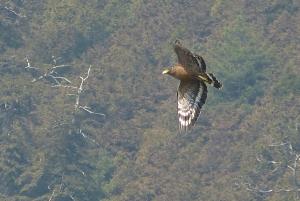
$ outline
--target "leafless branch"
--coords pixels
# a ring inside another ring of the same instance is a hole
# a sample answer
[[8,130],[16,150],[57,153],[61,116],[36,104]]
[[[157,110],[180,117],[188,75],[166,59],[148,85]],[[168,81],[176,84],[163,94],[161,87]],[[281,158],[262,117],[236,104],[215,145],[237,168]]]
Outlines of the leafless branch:
[[94,112],[90,110],[90,107],[86,106],[81,107],[83,106],[79,106],[79,108],[91,114],[100,115],[105,117],[106,115],[102,113],[100,113]]
[[[41,75],[37,78],[33,78],[32,82],[36,82],[43,79],[51,78],[55,83],[56,84],[51,87],[61,87],[76,88],[69,85],[64,85],[63,83],[65,82],[69,84],[73,83],[70,80],[63,76],[59,75],[59,73],[55,70],[58,69],[68,67],[70,67],[70,65],[56,65],[57,61],[56,63],[55,57],[52,57],[54,61],[54,65],[48,69]],[[41,70],[41,69],[36,67],[32,67],[29,61],[28,57],[26,57],[27,67],[26,65],[25,69]]]
[[74,199],[73,195],[70,194],[69,197],[74,201],[75,201],[75,197]]
[[32,67],[29,61],[28,57],[24,58],[26,59],[27,65],[25,68],[26,69],[33,69],[38,70],[40,69],[36,67]]
[[83,89],[83,84],[89,77],[91,66],[90,66],[87,73],[87,76],[83,78],[83,77],[80,76],[81,82],[79,88],[78,87],[79,92],[77,93],[81,93]]
[[271,193],[290,192],[294,192],[296,196],[296,200],[300,199],[299,198],[300,187],[297,180],[298,164],[300,160],[300,153],[297,153],[297,152],[289,141],[286,142],[274,143],[273,143],[267,146],[270,147],[282,147],[286,150],[288,154],[288,158],[293,158],[288,160],[284,161],[266,160],[262,155],[256,155],[256,159],[259,163],[263,163],[272,164],[276,166],[270,173],[273,173],[279,169],[283,170],[283,172],[285,168],[287,168],[292,171],[292,180],[291,187],[285,187],[287,188],[282,187],[268,188],[260,187],[257,185],[250,184],[249,182],[243,182],[240,184],[244,186],[246,190],[253,192],[262,193]]
[[[77,87],[69,85],[62,85],[60,82],[59,84],[51,86],[51,87],[56,88],[60,88],[58,87],[64,88],[77,89]],[[67,94],[68,96],[73,95],[73,96],[77,94]]]
[[[61,179],[58,190],[60,193],[62,191],[63,183],[64,173],[61,177]],[[48,201],[53,201],[51,200],[55,197],[55,193],[57,189],[54,185],[52,193]],[[48,188],[50,191],[51,188],[49,184]]]
[[265,189],[261,187],[259,187],[255,185],[253,185],[247,182],[243,183],[240,184],[246,187],[244,188],[248,191],[259,193],[271,193],[288,192],[300,192],[300,188],[286,188],[270,189]]
[[105,117],[105,114],[101,113],[99,113],[92,111],[90,107],[86,106],[84,106],[80,105],[80,100],[81,94],[83,91],[84,85],[87,79],[89,78],[90,74],[91,66],[89,66],[89,68],[87,72],[87,75],[84,77],[80,76],[81,81],[76,94],[69,94],[71,95],[75,95],[76,97],[74,107],[75,111],[78,111],[76,110],[81,109],[91,114],[100,115]]
[[290,144],[287,142],[283,143],[283,142],[279,143],[274,143],[267,146],[272,147],[284,146]]
[[99,143],[94,139],[93,139],[87,135],[80,129],[79,131],[79,135],[80,133],[83,137],[88,139],[97,145],[99,145]]
[[55,191],[56,189],[54,187],[51,195],[48,201],[52,201],[53,196],[54,198]]
[[85,81],[89,78],[89,74],[90,72],[91,66],[90,66],[87,73],[87,76],[83,78],[84,77],[80,76],[81,82],[79,86],[77,91],[75,105],[74,104],[75,110],[76,111],[77,111],[80,105],[79,106],[80,96],[83,90],[83,85]]
[[266,160],[265,157],[264,159],[262,155],[260,155],[258,156],[257,154],[256,158],[258,162],[265,162],[271,164],[281,164],[281,162],[273,161]]
[[[51,81],[55,82],[54,83],[51,87],[58,88],[64,88],[72,90],[72,93],[68,93],[67,96],[75,96],[74,111],[74,115],[71,122],[69,123],[62,123],[54,125],[52,128],[55,128],[66,124],[75,126],[71,128],[76,130],[77,133],[79,128],[79,134],[80,134],[85,138],[86,138],[94,143],[99,146],[99,143],[98,143],[93,139],[84,133],[83,133],[81,129],[79,115],[77,115],[79,110],[85,111],[86,112],[91,115],[96,115],[104,117],[106,117],[106,115],[105,114],[93,111],[89,106],[81,104],[81,98],[85,89],[87,81],[90,76],[91,71],[91,67],[90,65],[85,76],[79,76],[80,80],[79,84],[77,86],[72,84],[71,80],[59,74],[56,70],[62,68],[68,67],[71,65],[57,65],[57,60],[58,59],[53,56],[52,55],[53,65],[46,72],[38,77],[33,79],[32,82],[35,82],[43,79],[47,79],[51,78]],[[27,66],[24,68],[29,69],[40,70],[40,68],[34,67],[32,67],[28,58],[27,56],[26,58]],[[50,198],[49,200],[51,201],[56,191],[55,188],[52,193],[53,194]],[[82,174],[85,175],[85,173],[81,171]]]
[[17,12],[11,8],[7,6],[3,5],[0,3],[0,7],[2,7],[9,12],[15,14],[13,15],[17,16],[21,18],[25,18],[26,16],[21,14]]
[[[85,77],[81,76],[80,77],[80,83],[78,87],[76,86],[71,85],[72,83],[69,79],[63,76],[59,75],[59,73],[55,70],[62,68],[69,67],[72,65],[57,65],[57,58],[53,56],[52,55],[53,65],[53,66],[49,68],[46,72],[38,77],[33,79],[32,82],[36,82],[43,79],[50,78],[52,79],[55,84],[50,87],[60,88],[59,87],[72,89],[77,90],[74,94],[67,94],[70,95],[74,95],[75,97],[74,111],[78,111],[78,109],[81,109],[91,114],[103,116],[105,117],[105,114],[92,111],[90,107],[80,105],[80,101],[81,95],[84,89],[84,86],[86,82],[90,75],[91,70],[91,66],[89,66],[87,73]],[[25,58],[27,65],[24,69],[29,69],[40,70],[40,68],[34,67],[32,67],[28,57]]]
[[60,65],[56,66],[56,65],[51,68],[55,69],[60,68],[71,67],[71,65]]

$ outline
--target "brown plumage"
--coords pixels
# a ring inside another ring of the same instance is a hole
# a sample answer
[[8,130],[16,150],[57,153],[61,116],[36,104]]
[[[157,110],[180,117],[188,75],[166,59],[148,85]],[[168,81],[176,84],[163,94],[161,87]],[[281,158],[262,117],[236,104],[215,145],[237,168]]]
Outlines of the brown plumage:
[[178,63],[169,69],[164,70],[162,74],[168,74],[177,79],[181,81],[180,82],[177,93],[178,107],[179,129],[185,131],[189,130],[195,123],[200,113],[201,108],[205,103],[207,96],[207,88],[206,83],[212,85],[216,88],[221,88],[221,83],[216,79],[214,75],[210,73],[206,73],[206,65],[204,59],[200,55],[194,54],[186,48],[182,46],[179,40],[176,40],[174,46],[174,50],[177,55],[178,59]]

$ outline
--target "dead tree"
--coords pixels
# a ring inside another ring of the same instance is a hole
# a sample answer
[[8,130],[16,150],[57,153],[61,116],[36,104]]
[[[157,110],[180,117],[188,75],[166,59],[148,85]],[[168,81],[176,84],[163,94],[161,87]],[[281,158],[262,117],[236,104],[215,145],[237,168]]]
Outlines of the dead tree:
[[64,76],[59,73],[58,70],[61,69],[69,67],[71,67],[71,65],[57,65],[57,61],[56,61],[55,57],[51,57],[53,58],[53,65],[48,68],[44,71],[42,71],[42,69],[38,67],[32,66],[30,62],[29,61],[28,57],[26,57],[27,67],[26,65],[25,69],[30,71],[36,75],[38,76],[34,78],[33,77],[32,82],[36,82],[44,79],[52,83],[51,86],[54,87],[59,87],[76,88],[76,87],[69,85],[73,83],[72,82]]
[[28,57],[25,58],[27,65],[25,69],[30,71],[35,74],[36,77],[33,78],[31,82],[35,82],[45,80],[49,81],[51,83],[51,87],[56,88],[67,88],[72,91],[66,95],[75,97],[74,109],[73,113],[74,117],[72,120],[72,123],[81,133],[82,131],[80,124],[79,114],[81,111],[94,116],[100,116],[105,119],[106,115],[105,114],[93,111],[92,108],[87,105],[81,104],[81,99],[86,86],[87,81],[90,76],[91,70],[91,66],[89,66],[86,76],[79,76],[80,80],[79,84],[77,86],[73,84],[73,82],[65,76],[60,73],[59,70],[72,67],[70,65],[62,64],[58,64],[58,58],[52,56],[52,65],[46,70],[42,72],[42,70],[40,67],[32,66],[30,62]]
[[246,181],[243,178],[242,181],[236,183],[237,186],[242,187],[249,191],[253,193],[266,194],[266,195],[274,193],[294,193],[294,200],[300,200],[300,183],[298,174],[300,170],[299,168],[300,158],[300,153],[295,149],[290,141],[285,141],[287,142],[273,143],[267,146],[266,149],[271,152],[275,150],[285,156],[283,160],[278,158],[276,161],[276,156],[273,155],[272,158],[264,156],[263,154],[256,154],[256,160],[258,163],[258,165],[262,164],[273,167],[271,170],[267,170],[267,175],[264,175],[258,171],[254,171],[257,175],[266,176],[273,179],[276,175],[283,176],[289,173],[288,180],[288,186],[275,185],[271,187],[266,184],[262,183],[259,184],[252,181]]
[[[82,116],[87,116],[87,118],[92,118],[93,116],[97,116],[105,119],[106,115],[95,111],[88,105],[83,103],[82,98],[83,100],[85,90],[87,86],[87,82],[91,75],[91,70],[92,66],[90,66],[84,76],[79,76],[80,80],[79,82],[73,82],[60,72],[61,69],[68,68],[72,65],[59,65],[56,58],[52,56],[53,63],[50,67],[43,71],[40,67],[35,66],[31,65],[30,61],[28,57],[25,58],[27,64],[25,67],[25,69],[33,73],[34,78],[32,80],[33,83],[40,81],[45,81],[50,82],[50,86],[53,88],[64,88],[68,90],[67,96],[71,96],[74,97],[73,109],[72,118],[70,122],[57,124],[53,127],[59,127],[67,125],[69,130],[68,131],[70,137],[78,135],[82,136],[86,140],[90,141],[98,147],[100,146],[99,144],[93,137],[86,133],[82,127]],[[53,184],[48,186],[48,188],[51,193],[48,201],[53,201],[57,197],[62,194],[66,195],[72,200],[76,200],[73,194],[64,181],[64,172],[62,172],[60,181],[57,181]],[[78,172],[83,176],[86,177],[87,175],[80,167],[76,167]]]

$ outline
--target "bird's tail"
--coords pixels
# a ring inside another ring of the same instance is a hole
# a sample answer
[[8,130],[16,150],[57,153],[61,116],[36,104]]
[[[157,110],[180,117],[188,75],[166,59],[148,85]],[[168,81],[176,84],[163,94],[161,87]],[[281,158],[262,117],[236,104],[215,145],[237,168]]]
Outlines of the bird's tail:
[[223,86],[222,85],[216,78],[212,73],[202,73],[198,75],[197,78],[198,79],[205,82],[206,83],[213,85],[215,88],[219,89]]
[[219,89],[223,86],[222,85],[212,73],[209,73],[209,77],[210,76],[212,80],[212,84],[215,88]]

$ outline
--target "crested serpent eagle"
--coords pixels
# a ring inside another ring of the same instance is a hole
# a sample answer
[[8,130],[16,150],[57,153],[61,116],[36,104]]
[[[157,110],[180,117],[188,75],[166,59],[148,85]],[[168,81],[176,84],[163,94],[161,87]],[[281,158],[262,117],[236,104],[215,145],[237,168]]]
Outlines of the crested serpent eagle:
[[186,48],[182,46],[179,40],[176,40],[174,46],[174,50],[177,55],[178,59],[178,63],[170,68],[163,71],[162,73],[167,74],[181,81],[180,82],[177,92],[178,107],[179,129],[186,131],[190,129],[195,123],[200,113],[201,108],[205,103],[207,96],[207,88],[206,84],[210,84],[219,90],[222,86],[221,84],[212,73],[206,73],[206,65],[204,59],[200,55],[194,54]]

